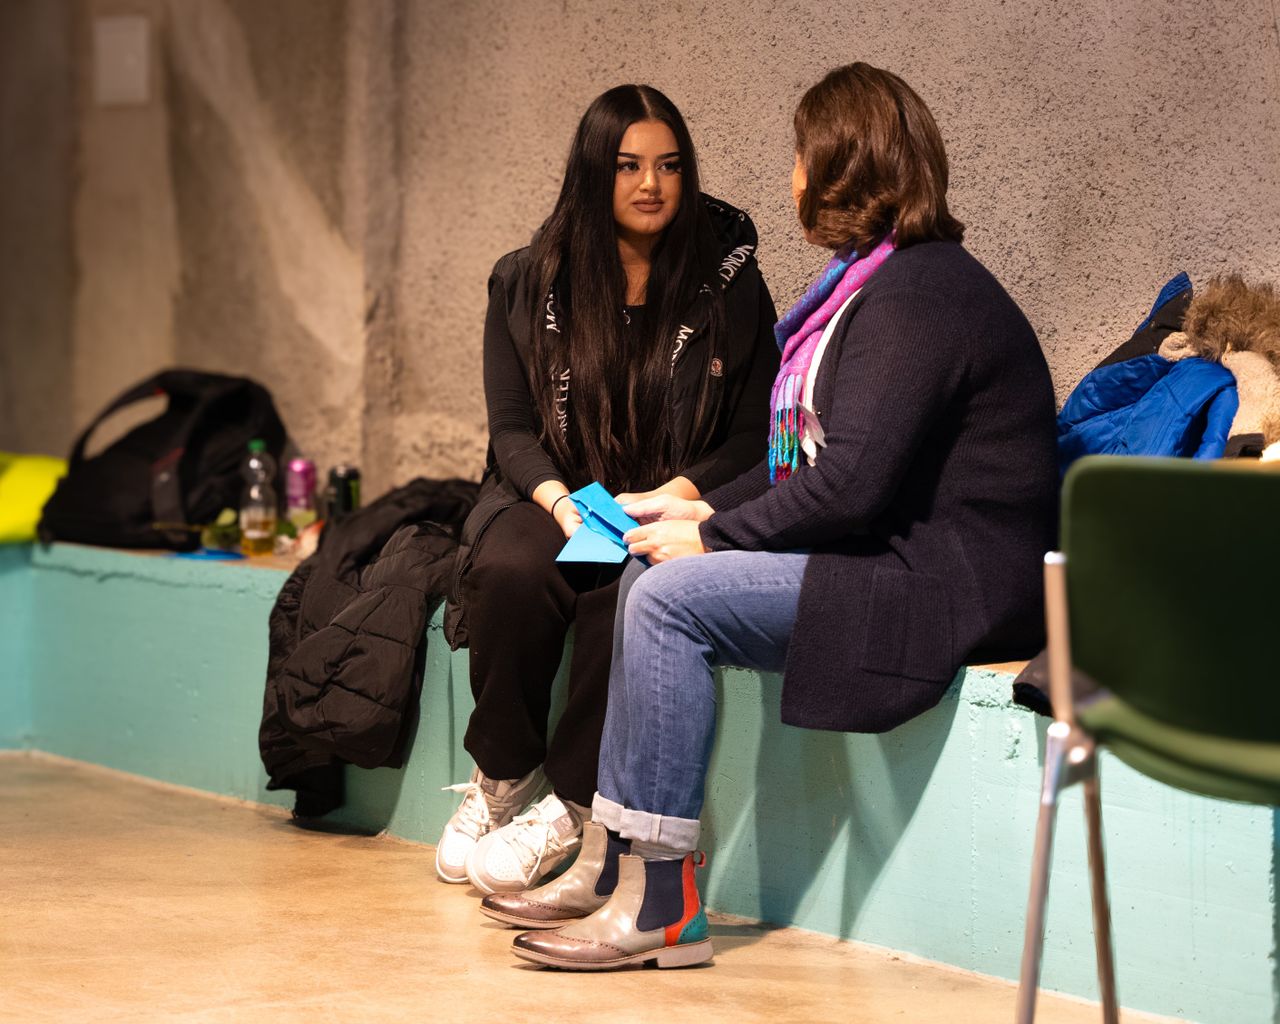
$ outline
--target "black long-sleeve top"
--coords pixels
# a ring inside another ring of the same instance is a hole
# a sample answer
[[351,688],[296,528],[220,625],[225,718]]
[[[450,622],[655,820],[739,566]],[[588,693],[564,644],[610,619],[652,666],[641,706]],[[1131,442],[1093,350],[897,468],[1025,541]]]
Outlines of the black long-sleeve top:
[[490,439],[495,457],[504,474],[523,498],[530,498],[537,486],[546,481],[561,479],[561,475],[539,440],[539,419],[532,397],[526,364],[517,351],[510,324],[511,308],[507,286],[496,273],[490,283],[489,304],[485,322],[483,344],[483,375]]

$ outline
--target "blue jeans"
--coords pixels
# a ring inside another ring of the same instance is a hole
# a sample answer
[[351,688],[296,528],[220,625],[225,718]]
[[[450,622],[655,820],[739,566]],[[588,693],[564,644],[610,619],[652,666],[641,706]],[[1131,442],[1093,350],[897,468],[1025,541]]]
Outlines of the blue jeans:
[[696,849],[705,782],[717,719],[713,668],[725,664],[776,672],[783,668],[808,554],[724,550],[647,567],[633,560],[622,576],[615,626],[607,712],[600,755],[598,791],[593,802],[593,818],[657,854],[677,854]]

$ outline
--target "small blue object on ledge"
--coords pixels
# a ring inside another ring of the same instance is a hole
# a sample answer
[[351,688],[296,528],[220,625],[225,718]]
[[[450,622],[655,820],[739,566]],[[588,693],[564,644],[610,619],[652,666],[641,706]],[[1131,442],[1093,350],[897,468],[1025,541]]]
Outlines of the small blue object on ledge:
[[244,560],[246,556],[239,552],[204,548],[188,552],[174,552],[172,557],[195,560],[226,561]]

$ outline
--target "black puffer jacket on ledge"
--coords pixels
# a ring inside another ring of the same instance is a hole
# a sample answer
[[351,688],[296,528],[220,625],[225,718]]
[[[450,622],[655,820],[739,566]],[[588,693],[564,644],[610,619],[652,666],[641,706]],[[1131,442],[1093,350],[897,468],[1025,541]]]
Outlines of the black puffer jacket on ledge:
[[445,595],[456,554],[458,529],[475,502],[478,485],[462,480],[437,481],[418,478],[325,530],[318,551],[298,566],[282,588],[270,616],[270,647],[263,718],[259,735],[260,754],[269,777],[268,789],[296,789],[295,816],[316,817],[337,808],[343,802],[342,765],[347,762],[366,768],[401,766],[408,737],[412,734],[423,673],[426,624],[434,608]]

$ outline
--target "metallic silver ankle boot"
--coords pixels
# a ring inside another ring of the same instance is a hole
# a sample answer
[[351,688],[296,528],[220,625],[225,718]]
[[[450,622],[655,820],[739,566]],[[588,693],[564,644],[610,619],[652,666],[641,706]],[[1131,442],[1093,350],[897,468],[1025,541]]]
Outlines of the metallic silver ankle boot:
[[678,861],[648,861],[626,854],[619,858],[619,882],[609,902],[586,918],[553,931],[530,931],[514,938],[513,953],[536,964],[574,970],[607,970],[654,961],[659,968],[688,966],[709,961],[713,954],[705,912],[701,905],[694,877],[695,868],[705,862],[700,854],[690,854]]
[[582,843],[577,859],[567,871],[547,884],[519,893],[495,893],[485,897],[480,904],[481,912],[492,919],[515,927],[537,929],[556,928],[588,916],[607,902],[617,884],[619,855],[629,850],[629,842],[610,837],[604,825],[587,820],[583,825]]

